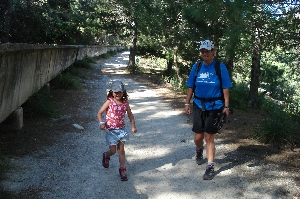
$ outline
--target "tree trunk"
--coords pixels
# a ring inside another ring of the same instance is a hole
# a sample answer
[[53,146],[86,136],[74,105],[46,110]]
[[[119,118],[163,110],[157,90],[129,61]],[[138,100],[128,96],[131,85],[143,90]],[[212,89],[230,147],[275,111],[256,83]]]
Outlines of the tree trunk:
[[230,79],[232,82],[232,78],[233,64],[233,57],[231,57],[227,56],[225,60],[225,62],[224,65],[225,63],[227,70],[228,68],[229,77],[230,75]]
[[172,76],[172,69],[174,60],[175,59],[171,58],[167,61],[167,76],[170,77]]
[[3,15],[3,29],[1,37],[0,43],[5,43],[9,42],[9,36],[10,26],[11,16],[12,4],[12,0],[7,0],[6,4],[6,8]]
[[178,66],[177,57],[178,49],[177,46],[174,50],[174,56],[173,61],[175,65],[175,69],[179,83],[178,86],[178,88],[181,88],[183,83],[183,80],[180,73],[180,68]]
[[260,36],[259,31],[256,31],[255,34],[255,40],[254,45],[252,58],[251,75],[250,88],[248,97],[247,106],[250,108],[255,108],[257,107],[258,91],[259,82],[260,70],[261,51],[261,49]]
[[128,66],[126,66],[130,69],[128,70],[132,73],[135,73],[136,71],[136,66],[135,61],[136,51],[137,35],[137,27],[136,23],[133,27],[133,34],[132,45],[130,47],[130,52]]

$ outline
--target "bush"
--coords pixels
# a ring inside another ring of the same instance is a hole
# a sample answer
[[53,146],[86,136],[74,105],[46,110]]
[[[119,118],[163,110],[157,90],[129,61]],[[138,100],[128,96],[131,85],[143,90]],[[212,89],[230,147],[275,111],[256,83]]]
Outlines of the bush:
[[4,178],[4,174],[9,171],[9,170],[12,166],[8,159],[4,157],[4,156],[0,154],[0,180]]
[[82,87],[81,83],[77,80],[75,76],[68,72],[63,72],[57,76],[52,80],[51,80],[50,84],[52,88],[57,89],[73,89],[78,90],[82,89]]
[[99,55],[98,58],[108,58],[118,53],[118,51],[111,50],[107,52],[107,53]]
[[79,60],[75,62],[71,65],[77,68],[81,68],[92,69],[92,67],[89,62],[88,62],[84,60]]
[[77,67],[75,68],[80,68],[93,69],[92,65],[90,64],[92,63],[96,63],[94,59],[89,57],[85,57],[84,59],[80,60],[77,61],[72,64],[72,66]]
[[52,97],[49,89],[45,87],[44,87],[29,97],[28,100],[21,106],[25,109],[27,109],[32,113],[36,113],[42,115],[49,116],[47,117],[57,118],[59,117],[59,113],[52,105]]
[[141,68],[139,64],[135,64],[135,66],[127,67],[126,70],[131,74],[142,74],[146,71],[145,70],[142,66]]
[[245,83],[233,83],[233,86],[230,90],[230,106],[241,110],[247,110],[246,104],[247,98],[249,91],[248,85]]
[[264,99],[262,103],[262,109],[269,115],[265,119],[261,121],[253,136],[254,138],[263,143],[275,145],[279,147],[288,144],[291,150],[294,150],[296,144],[300,143],[300,132],[299,130],[300,126],[298,122],[293,119],[293,116],[286,112],[282,106],[275,103],[270,99]]
[[85,78],[84,75],[83,75],[81,70],[80,69],[73,66],[70,66],[66,71],[72,75],[75,76],[82,78]]

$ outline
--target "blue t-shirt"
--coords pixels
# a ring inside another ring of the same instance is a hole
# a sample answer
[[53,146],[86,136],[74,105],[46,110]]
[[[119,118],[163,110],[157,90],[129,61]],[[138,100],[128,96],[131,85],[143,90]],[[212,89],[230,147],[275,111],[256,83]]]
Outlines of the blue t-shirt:
[[[214,59],[213,62],[209,65],[205,65],[204,62],[201,63],[202,65],[200,70],[197,75],[196,82],[195,95],[201,98],[212,98],[221,97],[221,93],[220,86],[220,81],[218,76],[216,73],[215,66],[214,66],[216,62]],[[232,86],[228,72],[227,68],[226,67],[223,63],[220,63],[220,67],[222,80],[222,85],[223,89],[227,88],[231,88]],[[204,102],[205,110],[217,110],[222,108],[223,106],[223,101],[221,100],[215,100],[217,101],[208,102]],[[186,84],[187,87],[192,88],[194,87],[194,80],[197,66],[196,62],[192,67],[189,77]],[[198,105],[198,107],[202,108],[202,105],[201,100],[194,98],[194,102]]]

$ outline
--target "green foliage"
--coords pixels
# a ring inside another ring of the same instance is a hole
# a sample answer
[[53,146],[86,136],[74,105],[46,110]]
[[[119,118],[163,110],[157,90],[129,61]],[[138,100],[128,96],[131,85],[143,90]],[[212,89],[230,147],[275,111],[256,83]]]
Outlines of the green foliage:
[[99,58],[109,58],[111,56],[109,54],[105,53],[106,54],[102,54],[97,57]]
[[92,63],[96,63],[93,58],[87,57],[86,57],[82,60],[78,60],[74,63],[71,65],[77,68],[93,69],[92,65],[90,64]]
[[92,58],[86,57],[82,60],[79,60],[75,62],[64,71],[57,76],[53,79],[52,79],[50,84],[52,88],[57,89],[73,89],[78,90],[82,89],[82,86],[78,79],[78,77],[80,78],[84,78],[84,76],[82,74],[81,69],[87,69],[92,70],[93,68],[91,64],[92,63],[96,63],[94,59]]
[[[113,3],[105,0],[75,1],[66,0],[44,1],[33,0],[31,1],[12,1],[12,8],[11,10],[9,27],[10,33],[9,41],[12,43],[25,43],[72,44],[106,44],[110,43],[117,44],[120,42],[116,34],[112,35],[106,28],[110,28],[111,20],[116,19],[116,12],[112,13],[113,8],[117,9],[117,7],[110,5]],[[1,13],[5,13],[6,6],[5,2],[1,1],[0,6]],[[0,31],[3,31],[2,23],[0,23]],[[119,30],[115,27],[115,33]],[[118,32],[122,32],[121,28]]]
[[1,154],[0,155],[0,180],[4,178],[4,174],[9,171],[12,167],[12,166],[8,159]]
[[141,35],[139,39],[139,44],[137,47],[137,55],[144,56],[151,56],[165,58],[165,57],[162,52],[162,50],[160,46],[160,42],[155,39],[155,37],[148,36],[144,35]]
[[[94,58],[90,57],[88,57],[86,56],[83,60],[88,63],[96,64],[97,63]],[[88,67],[89,69],[91,68],[89,67]]]
[[129,67],[126,68],[127,71],[131,74],[143,74],[145,71],[145,69],[138,64],[135,64],[135,66]]
[[186,83],[186,79],[182,79],[182,81],[180,81],[180,80],[176,74],[177,73],[172,73],[172,76],[168,77],[166,76],[162,76],[164,77],[163,82],[168,83],[170,86],[171,84],[172,89],[178,92],[182,93],[186,93],[187,88],[185,84]]
[[74,66],[69,66],[71,67],[67,67],[69,68],[65,70],[69,72],[67,73],[71,73],[69,74],[80,78],[85,78],[83,74],[82,73],[81,69]]
[[[11,11],[11,22],[9,28],[9,42],[30,43],[85,44],[127,44],[132,42],[132,31],[136,26],[138,31],[137,46],[137,54],[148,56],[152,60],[145,66],[141,62],[130,69],[132,73],[148,72],[159,73],[166,68],[166,63],[172,59],[176,49],[177,60],[178,64],[173,66],[171,75],[163,73],[165,81],[170,83],[178,90],[186,90],[184,83],[192,63],[200,59],[198,47],[201,40],[206,39],[213,39],[218,49],[217,54],[219,59],[233,64],[232,76],[235,82],[231,91],[231,105],[243,109],[249,93],[247,85],[258,85],[268,93],[270,97],[282,103],[282,111],[292,116],[293,120],[299,117],[300,98],[299,43],[299,27],[298,6],[289,6],[288,0],[283,4],[274,2],[270,5],[264,1],[244,1],[240,0],[228,1],[186,1],[182,3],[171,0],[149,2],[144,0],[134,2],[121,0],[113,1],[98,0],[82,1],[59,0],[45,1],[31,0],[33,1],[13,1],[13,7]],[[83,60],[78,62],[56,78],[58,82],[55,86],[62,88],[78,87],[76,76],[81,76],[79,68],[88,68],[87,62]],[[259,71],[255,74],[251,73],[253,61],[258,61],[260,72],[260,82],[252,83],[253,75],[259,75]],[[259,94],[258,102],[260,107],[268,107],[264,101],[265,95]],[[0,13],[6,13],[5,1],[1,1],[0,6]],[[108,52],[98,58],[108,58],[116,52]],[[259,52],[260,60],[253,60],[253,52]],[[0,25],[1,34],[4,28],[5,17]]]
[[297,118],[300,114],[300,84],[299,79],[300,71],[295,70],[293,65],[295,58],[294,53],[291,53],[284,56],[280,53],[281,49],[278,49],[268,54],[268,58],[274,58],[271,60],[277,60],[272,62],[272,65],[268,59],[264,63],[262,68],[261,77],[261,88],[263,88],[268,96],[276,101],[280,102],[282,105],[282,109],[286,112]]
[[110,55],[108,56],[113,56],[117,54],[119,52],[115,50],[109,50],[106,54]]
[[244,83],[237,83],[233,82],[233,86],[230,90],[230,106],[236,108],[240,110],[244,110],[245,112],[247,109],[246,105],[247,99],[247,98],[249,91],[248,85]]
[[30,113],[31,112],[46,116],[54,118],[58,118],[59,117],[59,113],[53,106],[52,101],[53,99],[50,92],[50,88],[43,87],[28,98],[28,100],[21,106],[25,109],[28,109]]
[[281,100],[277,98],[282,94],[280,94],[277,92],[282,89],[279,88],[282,88],[284,84],[284,76],[281,75],[284,74],[284,70],[283,69],[279,69],[278,66],[267,65],[267,64],[263,66],[261,70],[261,74],[260,79],[262,83],[261,82],[261,87],[268,91],[270,96],[271,97],[279,100]]
[[51,80],[50,84],[52,88],[57,89],[73,89],[78,90],[82,89],[82,85],[81,84],[76,77],[69,72],[63,72],[55,77],[55,78]]
[[278,146],[283,146],[287,144],[290,146],[291,150],[294,150],[296,144],[300,144],[300,133],[299,128],[300,130],[299,120],[295,120],[292,115],[284,111],[284,108],[280,105],[276,103],[272,100],[264,98],[262,105],[262,109],[269,115],[264,119],[261,122],[255,130],[253,137],[261,142],[268,144],[272,144]]
[[153,69],[159,71],[157,70],[162,70],[166,68],[166,63],[167,65],[166,59],[158,57],[151,55],[144,55],[146,56],[137,57],[135,58],[139,60],[140,61],[136,61],[138,65],[146,69],[147,70],[148,68]]
[[117,54],[118,52],[119,51],[111,50],[106,53],[102,54],[97,57],[98,59],[101,58],[108,58]]

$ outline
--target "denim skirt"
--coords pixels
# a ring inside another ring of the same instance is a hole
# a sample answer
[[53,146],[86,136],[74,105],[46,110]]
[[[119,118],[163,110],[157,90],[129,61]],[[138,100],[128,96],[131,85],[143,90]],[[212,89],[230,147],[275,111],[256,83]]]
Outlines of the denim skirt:
[[123,129],[108,129],[106,132],[106,137],[105,135],[106,143],[106,144],[110,146],[115,145],[117,145],[120,141],[124,142],[128,140],[129,140],[129,134],[127,130],[124,129],[126,128],[121,128]]

